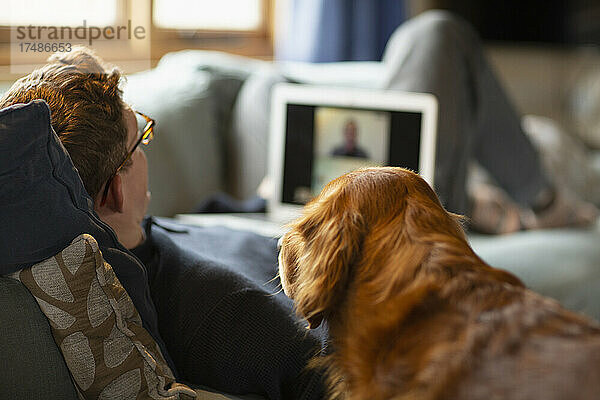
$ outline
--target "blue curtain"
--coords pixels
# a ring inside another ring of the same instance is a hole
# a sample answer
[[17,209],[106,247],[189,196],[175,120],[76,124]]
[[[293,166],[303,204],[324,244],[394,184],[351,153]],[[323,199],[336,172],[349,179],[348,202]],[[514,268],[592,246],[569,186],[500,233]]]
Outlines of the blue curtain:
[[291,0],[291,5],[283,23],[286,24],[284,37],[280,38],[275,47],[275,58],[281,60],[317,62],[354,61],[380,60],[386,43],[394,29],[405,20],[404,0]]

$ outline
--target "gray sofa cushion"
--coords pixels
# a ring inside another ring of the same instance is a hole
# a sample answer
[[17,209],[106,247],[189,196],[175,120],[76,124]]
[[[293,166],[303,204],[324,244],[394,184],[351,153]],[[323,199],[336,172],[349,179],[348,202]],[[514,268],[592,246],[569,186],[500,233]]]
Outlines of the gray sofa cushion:
[[521,232],[505,236],[492,236],[474,235],[470,236],[471,245],[478,255],[492,266],[508,270],[521,278],[528,287],[542,294],[556,299],[565,307],[600,320],[600,230],[596,227],[589,229],[561,229]]
[[0,380],[1,384],[0,397],[10,399],[50,400],[55,399],[74,400],[78,398],[62,355],[54,342],[47,319],[40,311],[38,305],[33,297],[23,285],[15,280],[0,276],[0,354]]

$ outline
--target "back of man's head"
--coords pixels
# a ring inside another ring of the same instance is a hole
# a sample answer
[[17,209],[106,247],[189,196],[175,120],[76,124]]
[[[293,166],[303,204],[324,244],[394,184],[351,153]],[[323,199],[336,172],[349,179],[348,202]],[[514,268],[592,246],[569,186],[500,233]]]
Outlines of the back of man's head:
[[121,74],[118,69],[108,66],[89,49],[82,47],[74,47],[70,53],[56,53],[49,58],[47,64],[15,82],[0,100],[0,109],[18,103],[26,103],[36,99],[44,99],[51,109],[52,126],[69,153],[77,169],[90,196],[95,199],[106,181],[116,170],[127,154],[127,130],[124,118],[125,105],[122,99],[122,92],[120,88]]

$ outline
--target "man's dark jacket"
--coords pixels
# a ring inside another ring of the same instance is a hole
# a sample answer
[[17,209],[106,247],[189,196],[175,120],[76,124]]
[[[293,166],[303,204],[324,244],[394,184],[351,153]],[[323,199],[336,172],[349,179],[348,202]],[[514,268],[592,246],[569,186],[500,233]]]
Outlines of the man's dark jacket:
[[183,380],[231,393],[259,393],[271,399],[318,399],[323,397],[322,374],[306,368],[308,360],[321,352],[323,331],[311,332],[294,314],[291,300],[284,295],[276,278],[277,258],[276,240],[251,233],[215,227],[197,228],[175,224],[167,220],[150,218],[145,221],[146,242],[133,250],[147,267],[151,294],[157,310],[160,332]]

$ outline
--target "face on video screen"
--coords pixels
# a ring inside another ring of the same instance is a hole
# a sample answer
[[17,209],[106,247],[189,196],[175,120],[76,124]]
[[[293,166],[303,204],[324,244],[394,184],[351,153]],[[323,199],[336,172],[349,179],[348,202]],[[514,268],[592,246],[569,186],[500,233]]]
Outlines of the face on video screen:
[[315,196],[331,180],[349,171],[366,166],[382,166],[388,164],[390,117],[388,112],[369,110],[360,110],[320,107],[315,110],[315,120],[314,167],[312,172],[311,195]]

